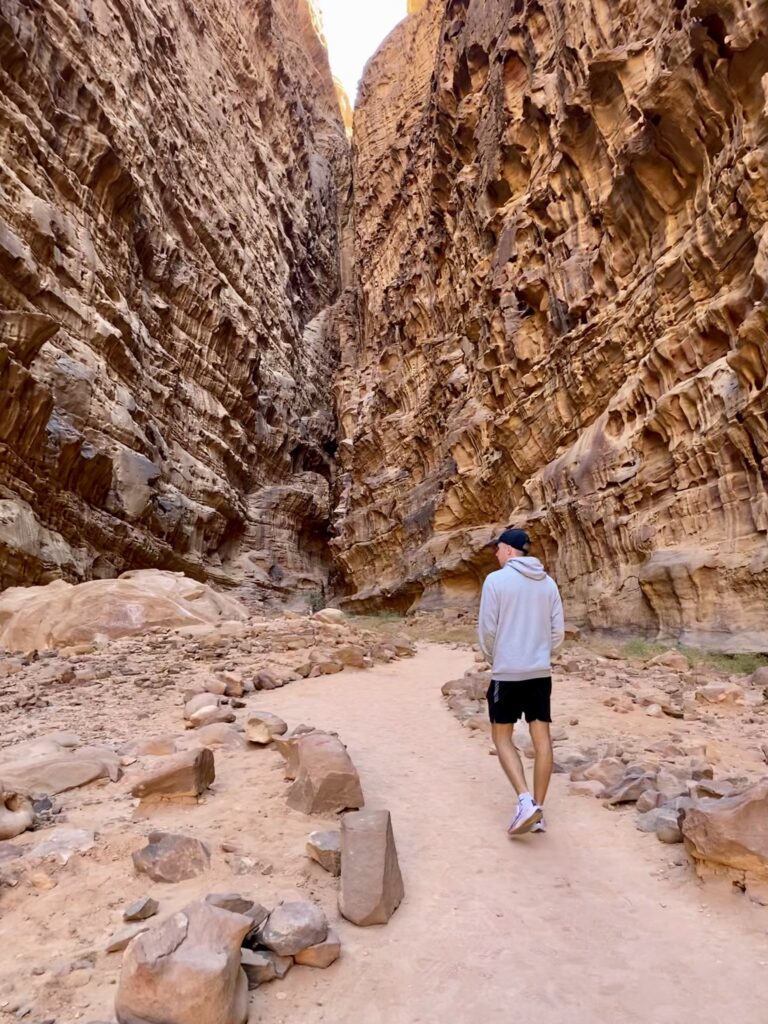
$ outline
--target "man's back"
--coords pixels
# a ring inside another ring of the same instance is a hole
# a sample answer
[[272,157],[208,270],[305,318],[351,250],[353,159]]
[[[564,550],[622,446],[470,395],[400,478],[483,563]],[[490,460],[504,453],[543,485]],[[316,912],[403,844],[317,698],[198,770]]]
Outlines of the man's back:
[[481,649],[493,667],[492,675],[495,680],[505,681],[535,679],[549,674],[551,653],[564,639],[564,622],[562,602],[555,582],[547,575],[538,559],[531,557],[515,557],[509,559],[503,568],[490,574],[483,585],[478,630]]

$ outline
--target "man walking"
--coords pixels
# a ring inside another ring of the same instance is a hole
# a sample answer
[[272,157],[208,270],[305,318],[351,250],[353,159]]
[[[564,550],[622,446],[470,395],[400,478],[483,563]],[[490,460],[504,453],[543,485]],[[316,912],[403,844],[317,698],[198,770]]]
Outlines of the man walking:
[[[551,716],[551,652],[564,640],[564,619],[562,601],[556,584],[546,573],[540,561],[528,555],[531,539],[523,529],[507,529],[489,545],[495,547],[500,569],[488,575],[482,589],[478,628],[481,651],[492,666],[492,678],[487,697],[493,739],[502,768],[518,794],[518,804],[508,830],[512,837],[530,831],[544,831],[543,806],[552,772],[553,758],[550,730]],[[522,762],[513,738],[514,724],[524,715],[528,724],[535,754],[533,796],[529,791]]]

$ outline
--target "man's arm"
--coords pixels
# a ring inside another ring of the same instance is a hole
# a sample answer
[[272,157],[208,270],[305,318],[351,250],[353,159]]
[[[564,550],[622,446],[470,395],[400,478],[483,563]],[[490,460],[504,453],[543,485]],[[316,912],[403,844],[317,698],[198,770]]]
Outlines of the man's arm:
[[564,613],[562,601],[558,588],[555,585],[551,609],[551,646],[552,650],[556,650],[562,643],[565,637],[564,618]]
[[498,613],[499,609],[497,593],[488,577],[483,584],[478,622],[478,639],[481,650],[487,661],[492,665],[498,621]]

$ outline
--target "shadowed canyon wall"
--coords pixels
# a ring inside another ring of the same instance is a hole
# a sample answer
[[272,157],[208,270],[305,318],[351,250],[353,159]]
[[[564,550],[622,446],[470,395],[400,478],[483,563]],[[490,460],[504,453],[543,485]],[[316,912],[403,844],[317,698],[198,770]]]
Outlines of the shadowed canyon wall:
[[326,328],[341,286],[339,261],[350,157],[326,54],[306,0],[160,0],[150,3],[117,0],[3,0],[0,15],[0,586],[113,575],[129,567],[160,566],[230,581],[246,580],[271,586],[314,585],[327,574],[326,530],[335,429],[331,388],[335,364]]
[[576,623],[644,631],[731,649],[768,649],[768,418],[766,315],[768,183],[768,5],[762,0],[453,0],[427,1],[392,33],[367,68],[354,118],[356,277],[359,330],[343,339],[337,398],[340,426],[335,549],[353,607],[470,603],[492,561],[480,548],[500,525],[526,525],[564,593],[569,618]]

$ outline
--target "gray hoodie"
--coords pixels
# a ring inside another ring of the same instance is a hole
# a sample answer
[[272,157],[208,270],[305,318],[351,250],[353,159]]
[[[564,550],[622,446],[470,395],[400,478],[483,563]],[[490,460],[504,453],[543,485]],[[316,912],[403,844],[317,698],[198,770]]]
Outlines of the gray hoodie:
[[481,650],[492,667],[492,679],[504,681],[516,681],[547,676],[551,672],[550,658],[552,650],[560,646],[564,638],[564,616],[561,598],[556,584],[546,573],[539,560],[532,557],[516,557],[509,560],[503,568],[488,575],[482,589],[478,628],[478,636]]

